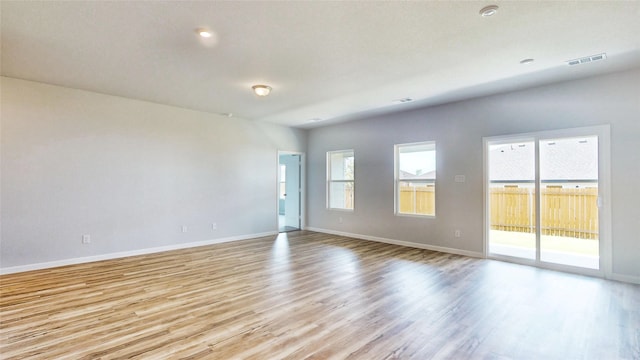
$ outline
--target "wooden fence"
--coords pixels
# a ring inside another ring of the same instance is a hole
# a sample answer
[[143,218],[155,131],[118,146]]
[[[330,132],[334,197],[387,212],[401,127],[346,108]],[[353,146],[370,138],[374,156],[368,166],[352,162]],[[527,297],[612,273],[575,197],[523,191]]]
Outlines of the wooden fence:
[[[562,236],[586,239],[598,239],[598,214],[597,201],[598,191],[597,187],[581,188],[563,188],[559,186],[547,186],[541,189],[542,194],[541,212],[542,226],[541,231],[543,235]],[[535,189],[513,185],[506,185],[502,187],[490,187],[490,213],[491,229],[498,230],[531,233],[535,233]],[[410,214],[435,215],[435,188],[432,184],[424,187],[400,186],[399,213]],[[353,194],[350,189],[345,192],[347,206],[353,206]]]
[[354,190],[352,186],[345,186],[344,193],[344,209],[354,209]]
[[[597,204],[598,188],[563,188],[559,186],[548,186],[541,189],[541,218],[542,224],[541,231],[543,235],[563,236],[587,239],[598,239],[598,211]],[[535,233],[535,188],[520,188],[516,185],[506,185],[502,187],[490,188],[491,229],[531,233]]]
[[426,187],[400,186],[399,205],[399,212],[405,214],[435,215],[435,187],[432,185],[427,185]]

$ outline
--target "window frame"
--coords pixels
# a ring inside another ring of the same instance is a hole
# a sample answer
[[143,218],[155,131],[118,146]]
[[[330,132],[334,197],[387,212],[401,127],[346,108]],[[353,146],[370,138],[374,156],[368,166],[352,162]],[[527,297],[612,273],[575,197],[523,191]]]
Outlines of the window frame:
[[[326,209],[333,210],[353,212],[355,208],[355,151],[352,149],[347,149],[345,150],[341,150],[327,151],[326,158],[326,167],[327,165],[326,174],[327,178],[326,193]],[[353,159],[353,179],[349,180],[342,179],[340,180],[332,180],[332,155],[336,154],[350,154]],[[332,207],[331,197],[332,193],[331,192],[332,184],[339,184],[337,183],[346,184],[351,183],[352,195],[352,208],[342,207]]]
[[[435,202],[437,197],[436,191],[437,171],[437,148],[435,140],[430,140],[424,141],[410,143],[394,144],[394,214],[397,216],[424,218],[436,218],[437,211]],[[402,148],[411,147],[416,147],[418,146],[427,146],[432,147],[432,150],[426,150],[435,152],[434,166],[435,176],[434,180],[418,179],[400,179],[400,154]],[[400,182],[410,182],[428,185],[432,185],[434,188],[434,209],[433,214],[409,213],[401,212],[400,207]]]

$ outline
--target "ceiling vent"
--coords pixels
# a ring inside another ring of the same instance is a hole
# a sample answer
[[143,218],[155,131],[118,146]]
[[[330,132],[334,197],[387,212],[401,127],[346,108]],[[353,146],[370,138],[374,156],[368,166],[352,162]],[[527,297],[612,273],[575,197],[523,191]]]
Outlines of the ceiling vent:
[[414,100],[411,98],[407,97],[405,98],[397,99],[392,102],[396,103],[406,103],[411,102]]
[[575,65],[588,63],[592,62],[606,59],[606,55],[605,53],[601,53],[601,54],[594,55],[586,57],[566,61],[567,64],[571,66]]

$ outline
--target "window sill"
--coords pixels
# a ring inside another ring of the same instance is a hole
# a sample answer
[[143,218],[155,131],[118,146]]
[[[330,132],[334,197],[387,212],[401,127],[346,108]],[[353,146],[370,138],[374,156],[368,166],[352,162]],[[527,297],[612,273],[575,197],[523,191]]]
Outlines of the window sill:
[[436,217],[436,215],[430,215],[414,214],[396,213],[395,214],[396,216],[403,217],[407,217],[425,219],[435,219]]
[[326,209],[332,211],[349,212],[354,212],[354,209],[335,208],[328,208]]

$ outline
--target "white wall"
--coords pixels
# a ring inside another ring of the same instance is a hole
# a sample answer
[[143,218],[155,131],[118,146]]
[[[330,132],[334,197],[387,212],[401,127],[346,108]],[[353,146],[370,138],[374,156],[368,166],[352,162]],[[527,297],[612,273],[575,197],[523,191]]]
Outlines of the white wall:
[[[282,127],[151,103],[3,77],[1,109],[1,210],[0,267],[6,268],[71,259],[277,231],[277,150],[306,151],[306,132]],[[91,244],[81,245],[82,234],[91,234]],[[181,233],[181,225],[187,225],[187,233]],[[217,222],[217,230],[212,230],[211,222]]]
[[[640,69],[629,71],[427,108],[371,118],[314,129],[309,132],[308,154],[308,227],[355,234],[459,250],[463,253],[483,253],[483,160],[482,137],[604,124],[611,124],[612,217],[613,271],[621,278],[640,279],[640,235],[637,229],[640,222],[640,89]],[[435,139],[437,146],[436,219],[429,219],[394,216],[393,144],[417,142]],[[355,149],[356,189],[354,212],[330,211],[325,207],[326,151],[342,149]],[[466,183],[454,183],[454,175],[466,175]],[[454,238],[454,228],[463,230],[460,238]]]

